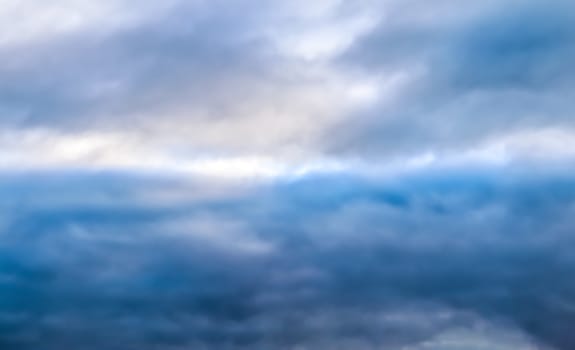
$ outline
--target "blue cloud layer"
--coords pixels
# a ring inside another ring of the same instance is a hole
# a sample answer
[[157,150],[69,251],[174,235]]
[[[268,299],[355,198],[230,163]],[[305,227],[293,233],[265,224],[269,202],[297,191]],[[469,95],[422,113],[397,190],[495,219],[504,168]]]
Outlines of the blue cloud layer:
[[[510,333],[526,334],[524,342],[509,346],[526,347],[529,342],[547,345],[557,349],[571,349],[575,343],[570,327],[574,320],[575,290],[571,280],[575,267],[571,258],[575,185],[567,172],[553,171],[536,174],[508,169],[486,169],[479,171],[448,170],[400,176],[387,181],[335,175],[307,178],[254,188],[239,196],[192,200],[196,187],[176,179],[158,179],[117,174],[32,174],[25,176],[2,175],[1,184],[3,210],[0,275],[0,345],[12,349],[165,349],[194,348],[227,349],[358,348],[418,346],[451,329],[472,329],[485,322]],[[167,199],[159,193],[185,192],[190,200]],[[159,195],[143,200],[140,195],[153,192]]]

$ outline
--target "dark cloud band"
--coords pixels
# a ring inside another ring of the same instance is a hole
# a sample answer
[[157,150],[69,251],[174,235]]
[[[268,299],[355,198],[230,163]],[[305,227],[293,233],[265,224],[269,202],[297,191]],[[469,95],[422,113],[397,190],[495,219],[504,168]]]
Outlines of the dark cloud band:
[[[249,349],[326,348],[396,348],[409,345],[417,347],[452,329],[473,329],[484,323],[529,335],[510,346],[523,347],[531,341],[569,350],[575,343],[568,326],[575,321],[571,306],[575,299],[575,291],[570,280],[574,267],[571,257],[575,184],[566,173],[530,175],[524,172],[510,176],[503,170],[477,172],[452,171],[441,174],[416,174],[382,182],[344,176],[313,178],[253,189],[234,199],[220,198],[193,200],[194,186],[179,181],[114,175],[60,174],[56,177],[2,177],[3,210],[1,249],[0,343],[7,348],[144,349],[169,348]],[[167,200],[164,194],[174,190],[188,193],[189,201]],[[143,201],[143,192],[157,194]],[[487,328],[486,338],[497,333]]]

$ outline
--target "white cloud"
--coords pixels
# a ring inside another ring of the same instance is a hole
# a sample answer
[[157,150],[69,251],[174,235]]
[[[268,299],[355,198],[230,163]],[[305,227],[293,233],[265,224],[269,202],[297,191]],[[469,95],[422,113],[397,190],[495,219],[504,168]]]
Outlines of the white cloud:
[[66,35],[73,35],[90,30],[97,30],[106,31],[119,25],[124,25],[133,19],[134,11],[129,11],[130,7],[134,3],[129,0],[102,0],[98,1],[82,0],[59,0],[46,2],[30,0],[1,0],[0,5],[0,46],[29,44]]

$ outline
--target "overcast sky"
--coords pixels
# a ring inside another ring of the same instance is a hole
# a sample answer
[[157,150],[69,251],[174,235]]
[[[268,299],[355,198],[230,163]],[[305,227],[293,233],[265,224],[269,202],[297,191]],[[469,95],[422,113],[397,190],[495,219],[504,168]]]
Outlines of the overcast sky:
[[570,0],[37,0],[0,0],[0,348],[10,350],[203,350],[569,350],[575,348],[575,115],[575,3]]

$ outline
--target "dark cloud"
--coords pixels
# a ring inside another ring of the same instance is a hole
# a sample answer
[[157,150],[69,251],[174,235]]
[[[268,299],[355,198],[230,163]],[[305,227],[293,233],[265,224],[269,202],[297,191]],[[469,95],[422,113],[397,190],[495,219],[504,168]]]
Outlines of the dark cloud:
[[573,29],[573,7],[570,2],[561,0],[546,2],[520,0],[501,2],[412,1],[393,3],[388,10],[388,15],[374,31],[357,41],[341,60],[345,66],[360,70],[363,74],[380,75],[383,82],[399,72],[405,77],[405,83],[394,92],[394,97],[358,114],[354,120],[344,120],[336,137],[330,132],[331,149],[337,152],[377,155],[393,153],[408,153],[469,147],[493,137],[504,136],[514,132],[544,128],[573,128],[571,102],[573,98],[574,77],[570,66],[575,56],[575,33]]
[[[147,349],[164,348],[256,349],[318,348],[365,349],[419,346],[455,329],[486,329],[483,338],[505,339],[500,335],[527,334],[523,340],[510,343],[510,348],[525,347],[531,341],[559,349],[571,349],[575,342],[569,327],[575,322],[572,249],[575,185],[566,172],[551,171],[535,174],[509,169],[462,171],[444,169],[381,181],[350,176],[313,177],[254,188],[233,199],[217,197],[194,200],[194,186],[176,179],[135,178],[131,175],[93,174],[2,176],[2,200],[0,344],[11,349],[55,349],[65,347],[80,349]],[[164,194],[171,191],[188,193],[175,199]]]

